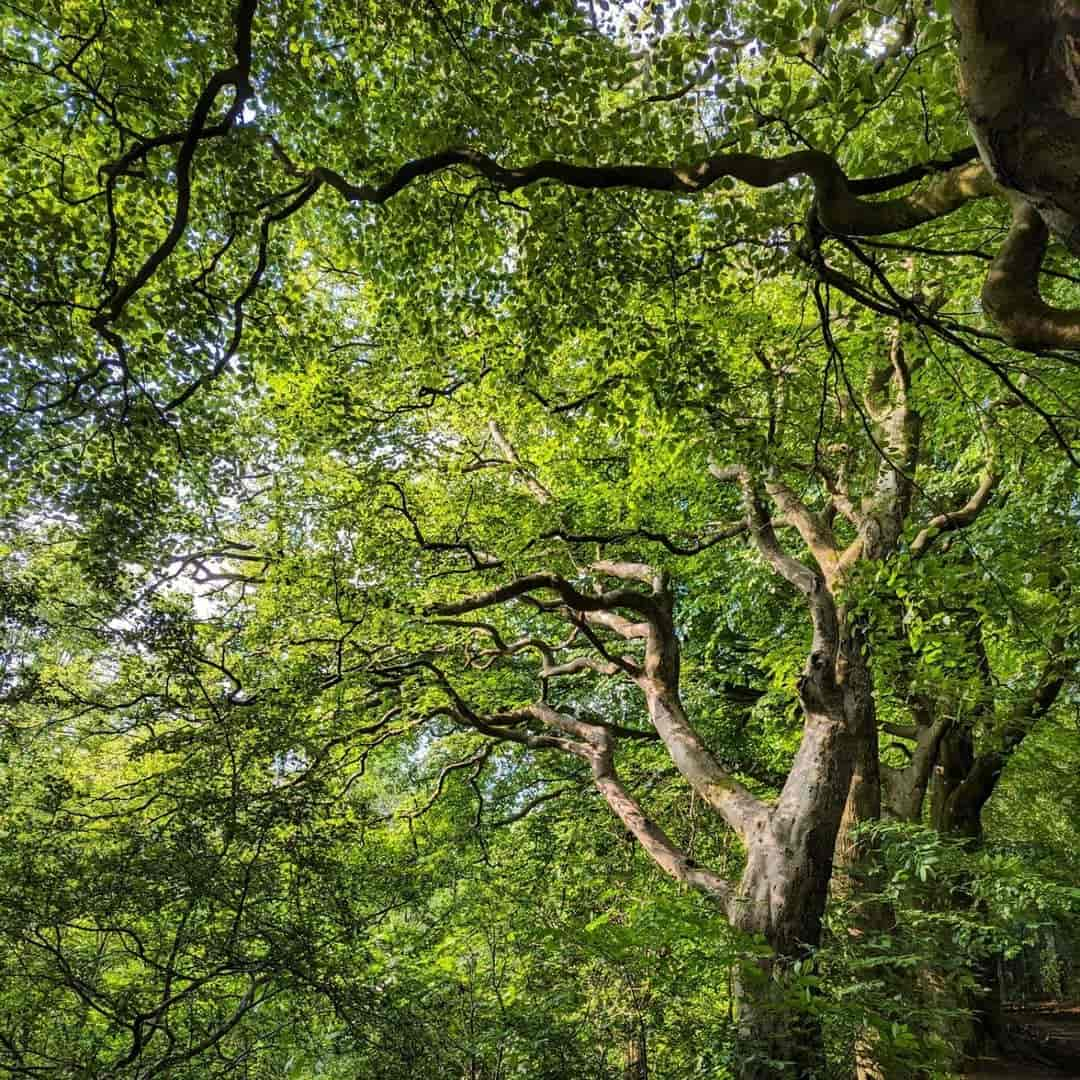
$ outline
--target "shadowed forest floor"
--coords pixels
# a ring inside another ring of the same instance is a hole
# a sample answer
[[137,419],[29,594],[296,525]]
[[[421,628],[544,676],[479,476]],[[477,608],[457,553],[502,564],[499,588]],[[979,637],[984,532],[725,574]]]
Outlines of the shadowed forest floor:
[[1009,1012],[1010,1026],[1014,1027],[1020,1035],[1047,1049],[1049,1057],[1076,1060],[1076,1067],[1071,1069],[1056,1068],[1028,1059],[1000,1057],[980,1059],[967,1074],[968,1080],[988,1080],[1008,1077],[1023,1080],[1031,1078],[1048,1078],[1080,1080],[1080,1005],[1049,1002]]

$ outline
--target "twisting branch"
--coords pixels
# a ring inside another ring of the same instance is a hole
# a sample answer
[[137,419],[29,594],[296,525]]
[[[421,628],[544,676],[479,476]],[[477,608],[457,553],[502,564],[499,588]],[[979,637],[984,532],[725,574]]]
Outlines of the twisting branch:
[[[584,656],[553,667],[545,662],[548,676],[588,669],[610,675],[623,673],[630,676],[644,694],[648,713],[675,766],[702,799],[710,805],[745,839],[765,811],[763,805],[721,766],[688,719],[679,694],[679,644],[672,613],[674,599],[666,575],[643,563],[601,560],[590,568],[594,573],[648,584],[650,593],[628,588],[582,594],[557,574],[541,573],[525,576],[491,591],[455,602],[432,605],[428,613],[438,616],[454,616],[526,598],[539,591],[554,591],[559,595],[561,608],[601,654],[602,660]],[[521,731],[519,725],[531,717],[574,737],[563,749],[581,756],[591,739],[586,731],[613,730],[608,726],[569,727],[565,713],[557,721],[549,705],[542,702],[498,721],[470,717],[469,722],[480,729],[532,746],[535,739],[550,740],[553,736],[537,736]],[[644,660],[612,656],[590,630],[590,624],[608,629],[625,638],[645,640]],[[645,619],[633,624],[616,612],[621,608],[629,609]]]
[[[580,622],[576,622],[569,636],[561,642],[553,644],[535,636],[529,636],[507,643],[493,626],[483,623],[449,619],[436,621],[436,625],[471,627],[488,633],[493,638],[494,648],[467,655],[467,665],[476,670],[488,670],[499,658],[508,657],[527,650],[538,652],[543,660],[537,674],[541,681],[588,671],[604,675],[614,675],[631,670],[625,662],[609,656],[598,641],[587,634],[587,628]],[[602,654],[602,658],[585,655],[576,656],[560,663],[556,661],[556,654],[569,648],[584,631]]]
[[401,815],[403,819],[414,819],[427,813],[435,804],[442,794],[448,777],[451,773],[457,771],[475,766],[482,768],[487,761],[494,749],[494,743],[486,743],[475,753],[464,759],[452,762],[442,767],[437,778],[436,785],[432,793],[424,803],[413,810]]
[[598,740],[591,761],[594,782],[612,810],[658,866],[676,880],[705,892],[726,903],[732,894],[731,885],[716,873],[699,865],[684,851],[674,844],[662,829],[646,815],[639,804],[630,795],[620,781],[614,765],[614,740],[606,734]]
[[1051,348],[1080,349],[1080,309],[1055,309],[1042,298],[1039,286],[1039,275],[1049,238],[1048,228],[1037,210],[1020,195],[1008,193],[1013,215],[1011,228],[997,256],[992,263],[982,291],[983,306],[1009,342],[1017,348],[1028,350]]
[[499,819],[487,823],[490,828],[501,828],[524,819],[540,807],[554,800],[573,794],[580,794],[585,788],[580,784],[551,789],[527,801],[517,809]]
[[[198,99],[188,127],[179,140],[173,135],[141,143],[126,155],[103,170],[108,176],[110,189],[116,178],[125,173],[154,147],[180,141],[175,167],[177,194],[172,224],[165,238],[127,282],[116,289],[104,310],[91,321],[94,328],[103,331],[120,316],[129,301],[149,280],[175,249],[187,228],[190,211],[192,186],[191,169],[198,143],[208,135],[207,120],[218,97],[228,86],[234,89],[233,101],[222,121],[208,132],[215,135],[226,134],[241,116],[245,104],[255,93],[250,80],[252,52],[252,26],[258,0],[240,0],[235,12],[236,37],[234,47],[235,63],[212,76]],[[115,246],[115,235],[111,238],[106,277],[111,269]]]
[[655,599],[637,590],[625,588],[590,595],[579,592],[564,578],[553,573],[540,572],[525,576],[492,590],[455,601],[433,604],[427,610],[429,614],[440,616],[453,616],[492,607],[540,591],[556,592],[564,604],[574,611],[592,613],[609,612],[627,608],[651,621],[657,617],[658,611]]
[[[529,731],[527,724],[539,722],[544,725],[552,718],[563,719],[549,707],[540,703],[509,712],[483,717],[459,703],[447,712],[458,724],[470,727],[498,741],[514,742],[532,749],[555,749],[589,761],[591,752],[588,742],[576,738]],[[556,723],[555,727],[561,731],[566,731],[566,724]]]
[[[589,764],[595,785],[611,808],[652,859],[674,879],[725,901],[730,897],[731,885],[716,873],[700,866],[668,838],[662,829],[648,817],[620,781],[613,762],[617,737],[645,738],[654,737],[653,733],[636,731],[572,716],[543,703],[536,703],[511,712],[484,717],[471,714],[458,713],[461,722],[497,739],[516,742],[537,749],[558,749],[583,759]],[[424,809],[437,797],[448,772],[476,764],[480,753],[445,767],[440,774],[438,789]],[[524,727],[532,722],[560,734],[533,734]]]
[[[244,287],[232,302],[233,327],[229,340],[210,370],[192,381],[178,394],[163,406],[162,411],[165,415],[179,408],[201,388],[220,377],[239,350],[245,327],[245,306],[259,286],[268,266],[271,226],[286,220],[303,208],[316,192],[310,184],[301,184],[262,204],[259,208],[265,210],[259,228],[256,263]],[[116,346],[118,337],[113,331],[102,328],[100,332]],[[279,209],[271,211],[268,207],[282,200],[289,200]]]
[[746,532],[747,526],[745,520],[731,523],[709,525],[701,536],[682,542],[676,540],[666,534],[643,528],[621,532],[603,533],[572,533],[560,528],[543,533],[527,546],[530,547],[539,542],[552,539],[559,539],[571,544],[588,543],[602,546],[624,543],[629,540],[638,539],[661,545],[672,554],[679,556],[690,556],[698,554],[724,541]]
[[766,511],[748,468],[740,463],[727,466],[709,465],[710,473],[721,482],[737,484],[741,494],[750,534],[758,550],[775,572],[808,597],[821,590],[821,581],[818,575],[810,568],[784,551],[776,536],[772,521]]
[[979,156],[977,147],[971,145],[955,151],[945,159],[928,161],[914,165],[894,173],[863,179],[854,179],[849,181],[849,189],[856,195],[867,195],[880,194],[916,181],[924,177],[948,171],[976,160]]
[[838,628],[836,608],[827,586],[827,578],[790,555],[781,547],[748,468],[744,465],[737,464],[725,467],[710,466],[710,473],[720,481],[737,483],[740,489],[751,535],[759,552],[772,569],[791,584],[807,598],[814,630],[812,651],[821,661],[835,657],[838,640]]
[[385,504],[380,508],[394,511],[401,515],[409,525],[418,546],[425,551],[440,552],[461,552],[467,556],[473,569],[478,570],[494,569],[502,566],[502,561],[484,552],[478,552],[466,541],[431,541],[426,538],[415,515],[409,510],[405,489],[397,481],[389,480],[384,483],[396,492],[398,497],[398,504]]
[[597,190],[627,187],[689,195],[698,194],[727,176],[761,189],[771,187],[801,175],[809,177],[814,186],[816,215],[825,231],[850,236],[875,236],[907,230],[953,212],[973,199],[996,195],[997,187],[981,162],[967,163],[937,177],[931,184],[911,194],[881,202],[867,202],[853,194],[843,170],[832,156],[819,150],[802,150],[773,159],[753,154],[720,154],[692,164],[671,166],[621,165],[588,166],[546,159],[521,167],[505,166],[477,149],[453,148],[404,164],[384,184],[353,184],[332,169],[319,166],[311,171],[312,182],[330,187],[349,202],[383,204],[419,179],[456,167],[470,168],[499,190],[513,192],[547,179],[574,187]]
[[936,514],[919,532],[911,545],[910,552],[915,556],[921,556],[941,534],[961,529],[974,522],[988,504],[1001,478],[991,462],[986,467],[982,473],[978,487],[969,500],[958,510]]

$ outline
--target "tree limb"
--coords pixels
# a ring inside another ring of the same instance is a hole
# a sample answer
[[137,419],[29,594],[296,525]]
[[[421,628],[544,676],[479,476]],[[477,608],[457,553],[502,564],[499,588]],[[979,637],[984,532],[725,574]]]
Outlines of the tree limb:
[[552,498],[551,492],[538,480],[522,461],[516,449],[507,438],[496,420],[490,420],[488,427],[493,440],[507,463],[512,465],[531,495],[541,504],[548,504]]
[[1039,287],[1039,275],[1050,234],[1040,214],[1022,197],[1010,193],[1009,199],[1012,210],[1012,226],[999,252],[992,263],[982,290],[982,305],[1008,341],[1016,348],[1031,351],[1047,348],[1080,349],[1080,309],[1055,309],[1043,299]]
[[942,533],[961,529],[972,523],[989,503],[991,497],[1001,478],[990,464],[983,472],[978,487],[969,500],[958,510],[935,515],[920,531],[912,543],[910,550],[913,556],[921,556]]
[[674,879],[726,902],[731,894],[731,884],[714,872],[697,864],[687,853],[675,845],[661,828],[647,816],[621,783],[614,766],[613,740],[609,737],[600,741],[591,763],[595,784],[611,808],[656,864]]
[[722,482],[736,482],[740,489],[751,535],[759,552],[773,569],[806,597],[814,630],[812,653],[820,661],[835,659],[838,646],[839,630],[835,605],[827,587],[826,579],[782,549],[777,538],[771,521],[763,506],[752,477],[746,465],[736,464],[725,467],[710,465],[711,474]]
[[971,200],[997,194],[997,187],[981,162],[967,163],[939,176],[933,183],[908,195],[881,202],[866,202],[852,193],[846,176],[834,158],[819,150],[801,150],[774,159],[752,154],[720,154],[692,164],[671,166],[629,165],[622,164],[589,166],[545,159],[525,166],[505,166],[480,151],[470,148],[454,148],[405,163],[384,184],[353,184],[332,169],[320,166],[311,171],[312,183],[331,187],[348,202],[383,204],[417,180],[457,166],[470,168],[500,190],[512,192],[548,179],[573,187],[596,190],[628,187],[690,195],[699,194],[721,178],[730,177],[758,188],[769,188],[798,176],[808,176],[814,185],[816,216],[826,231],[849,236],[875,236],[907,230],[953,212]]
[[622,608],[631,610],[651,621],[657,614],[656,602],[652,597],[632,589],[618,589],[591,595],[581,593],[562,577],[549,573],[541,572],[522,577],[495,589],[456,601],[432,604],[426,609],[428,613],[443,616],[454,616],[502,604],[538,591],[552,591],[558,594],[565,605],[574,611],[591,613],[608,612]]

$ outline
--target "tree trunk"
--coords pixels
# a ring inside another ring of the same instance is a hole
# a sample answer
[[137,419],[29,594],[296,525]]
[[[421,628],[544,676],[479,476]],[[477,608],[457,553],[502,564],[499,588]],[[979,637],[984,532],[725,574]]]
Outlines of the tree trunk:
[[823,1075],[823,1042],[818,1021],[808,1013],[799,1014],[796,990],[799,963],[818,945],[833,869],[836,840],[851,788],[855,762],[868,759],[860,752],[862,743],[874,729],[874,709],[869,675],[857,636],[845,640],[835,667],[820,665],[813,656],[799,687],[807,725],[801,747],[780,797],[748,846],[747,863],[729,914],[733,927],[764,939],[772,952],[744,965],[736,982],[739,1036],[744,1051],[739,1073],[741,1080],[773,1080],[778,1077],[806,1080]]
[[[862,730],[858,732],[855,747],[856,754],[850,786],[839,830],[834,857],[835,867],[831,890],[834,896],[848,897],[852,914],[851,933],[858,934],[881,932],[892,920],[892,912],[881,903],[858,902],[855,898],[861,893],[878,891],[870,876],[873,852],[864,840],[857,838],[855,831],[860,824],[880,819],[882,808],[882,787],[877,730],[872,709],[866,708],[861,715]],[[856,1032],[852,1054],[855,1080],[886,1080],[878,1062],[877,1041],[879,1037],[875,1029],[865,1025]]]
[[1075,46],[1080,30],[1080,14],[1070,0],[953,0],[953,15],[957,30],[962,94],[972,130],[983,160],[998,182],[1019,194],[1037,211],[1051,231],[1075,253],[1080,252],[1080,86],[1080,54]]
[[[773,818],[764,825],[767,835],[751,849],[730,918],[733,925],[743,932],[764,939],[771,953],[745,961],[735,980],[738,1032],[742,1049],[741,1080],[764,1080],[777,1077],[808,1078],[821,1075],[822,1037],[815,1019],[799,1015],[791,985],[797,977],[796,966],[818,943],[831,874],[833,829],[815,829],[812,823]],[[837,797],[834,820],[838,822],[844,800]]]
[[[797,980],[796,966],[819,940],[821,915],[814,881],[818,876],[809,860],[791,858],[792,850],[779,845],[749,863],[742,878],[738,908],[731,919],[738,929],[764,938],[772,953],[746,960],[735,976],[735,991],[740,1052],[739,1080],[772,1080],[777,1077],[808,1078],[821,1075],[823,1049],[820,1028],[813,1018],[798,1011],[792,983]],[[771,911],[771,920],[760,918],[763,910]],[[822,891],[827,892],[827,877]]]
[[824,1047],[819,1023],[808,1014],[795,1012],[788,992],[792,973],[789,965],[773,960],[767,971],[754,967],[745,967],[735,984],[739,1006],[738,1025],[740,1056],[737,1074],[740,1080],[815,1080],[824,1075]]
[[625,1080],[648,1080],[649,1073],[647,1051],[647,1034],[644,1020],[639,1020],[634,1031],[629,1035],[626,1044],[623,1075]]

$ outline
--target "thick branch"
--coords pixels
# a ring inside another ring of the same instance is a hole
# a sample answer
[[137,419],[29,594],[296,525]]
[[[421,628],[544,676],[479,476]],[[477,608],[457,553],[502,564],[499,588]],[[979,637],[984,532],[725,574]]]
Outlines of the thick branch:
[[911,553],[915,556],[921,556],[938,537],[944,533],[961,529],[972,523],[987,505],[1000,479],[1000,475],[988,466],[982,474],[979,485],[969,500],[959,510],[937,514],[920,531],[911,545]]
[[886,723],[881,726],[883,730],[916,743],[914,749],[908,749],[909,761],[902,767],[898,768],[881,765],[882,807],[898,820],[911,821],[919,820],[932,771],[939,761],[939,749],[942,740],[952,723],[952,718],[943,713],[934,719],[931,701],[921,698],[911,703],[916,722],[909,727]]
[[584,612],[584,619],[589,624],[604,628],[627,640],[640,640],[648,638],[650,631],[650,623],[634,623],[616,614],[606,611]]
[[835,658],[838,646],[839,632],[835,605],[823,577],[782,549],[747,467],[740,464],[724,467],[710,465],[710,472],[720,481],[738,483],[741,493],[751,535],[759,552],[774,570],[803,594],[807,598],[814,630],[812,653],[822,661]]
[[710,471],[714,477],[722,482],[736,482],[739,486],[750,533],[760,553],[776,572],[801,592],[808,596],[819,588],[819,577],[806,565],[786,553],[781,547],[775,533],[772,522],[761,501],[748,469],[741,464],[722,467],[711,464]]
[[921,445],[922,416],[910,405],[911,375],[923,362],[921,357],[909,362],[903,344],[900,328],[897,328],[890,343],[887,361],[871,372],[864,393],[865,408],[874,425],[873,433],[864,418],[868,436],[880,458],[872,490],[862,500],[855,514],[858,534],[841,556],[839,572],[845,573],[860,560],[881,560],[896,549],[910,510]]
[[1025,201],[1074,255],[1080,255],[1080,155],[1076,152],[1080,112],[1080,57],[1076,49],[1078,29],[1076,4],[1067,0],[1027,0],[1021,5],[1012,0],[952,0],[951,8],[957,34],[961,92],[972,132],[984,163],[1011,196]]
[[[483,718],[470,711],[458,707],[452,714],[457,723],[474,728],[481,733],[502,741],[516,742],[531,749],[555,749],[591,762],[594,751],[591,742],[596,734],[585,725],[572,725],[568,719],[541,703],[513,711]],[[578,737],[565,737],[547,734],[535,734],[522,727],[533,721],[546,725],[550,721],[559,730]]]
[[721,766],[688,720],[676,688],[658,685],[646,677],[640,680],[645,691],[650,718],[677,769],[701,798],[716,810],[730,827],[746,842],[752,836],[754,827],[766,812],[765,805]]
[[663,830],[644,813],[640,806],[629,794],[620,781],[615,769],[613,755],[613,741],[607,737],[600,744],[592,761],[593,778],[599,791],[630,833],[634,836],[656,864],[673,878],[726,902],[730,895],[731,887],[727,881],[712,871],[700,866],[669,839]]
[[[498,714],[484,720],[463,716],[461,720],[480,731],[500,739],[519,742],[531,747],[560,749],[582,758],[590,763],[595,784],[613,811],[656,863],[675,879],[723,900],[730,895],[730,884],[714,872],[699,866],[670,840],[661,828],[646,815],[620,782],[614,766],[615,735],[643,738],[651,734],[599,723],[591,723],[560,712],[540,702],[510,713]],[[531,721],[555,729],[570,737],[564,738],[532,734],[518,727]],[[440,773],[439,788],[448,770],[476,763],[479,754],[464,761],[453,763]]]
[[881,176],[849,181],[849,190],[856,195],[867,195],[880,194],[916,181],[924,177],[942,173],[974,161],[979,157],[978,150],[974,145],[952,152],[946,160],[932,160],[914,165],[894,173]]
[[949,811],[951,820],[963,831],[976,836],[981,828],[980,815],[982,808],[994,792],[1005,765],[1038,720],[1052,707],[1065,683],[1065,664],[1061,658],[1056,658],[1048,663],[1034,691],[1014,708],[1002,731],[998,734],[995,746],[978,755],[968,774],[951,796]]
[[765,490],[783,514],[786,522],[794,526],[803,540],[824,576],[829,579],[835,571],[838,558],[836,540],[832,530],[826,521],[807,507],[795,492],[784,483],[776,480],[770,480],[765,482]]
[[521,167],[506,167],[482,152],[468,148],[453,148],[404,164],[386,183],[354,185],[330,168],[318,167],[311,172],[313,182],[330,186],[349,202],[382,204],[417,180],[457,166],[471,168],[500,190],[512,192],[544,180],[592,190],[628,187],[690,195],[699,193],[726,176],[759,188],[771,187],[798,176],[808,176],[814,184],[817,217],[827,231],[850,236],[874,236],[907,230],[952,212],[969,201],[995,194],[997,189],[984,166],[979,162],[965,164],[944,174],[919,191],[883,202],[867,202],[852,194],[848,180],[834,158],[819,150],[803,150],[773,159],[751,154],[720,154],[692,164],[671,166],[623,165],[588,166],[546,159]]
[[664,591],[664,583],[662,574],[648,564],[636,562],[612,560],[601,560],[591,564],[590,569],[597,574],[618,578],[622,580],[637,580],[649,585],[653,592],[659,594]]
[[[651,595],[624,589],[592,596],[579,593],[563,579],[551,574],[534,574],[483,594],[432,609],[436,614],[455,615],[510,601],[540,589],[557,591],[571,612],[579,615],[577,623],[587,635],[586,621],[602,625],[625,637],[646,638],[644,666],[603,653],[603,658],[577,657],[560,666],[551,663],[550,649],[545,654],[541,678],[588,669],[611,675],[623,672],[633,677],[644,693],[653,725],[679,771],[704,800],[744,837],[762,810],[762,804],[722,768],[688,720],[679,698],[679,646],[671,611],[671,599],[664,576],[642,563],[604,562],[593,565],[595,571],[625,579],[649,581],[655,592]],[[508,723],[512,727],[529,718],[573,737],[574,743],[557,747],[584,757],[602,728],[557,712],[545,704],[537,704],[502,718],[483,720],[468,714],[468,722],[489,734]],[[611,610],[620,606],[633,607],[647,617],[644,624],[630,624]],[[505,737],[530,745],[557,745],[528,741],[548,737],[506,732]],[[530,638],[521,647],[537,647]],[[503,644],[501,651],[510,651],[514,646]]]
[[1031,351],[1047,348],[1080,348],[1080,309],[1060,309],[1052,307],[1042,298],[1039,286],[1039,274],[1049,238],[1048,229],[1037,211],[1020,196],[1010,195],[1013,216],[1012,225],[999,253],[992,263],[982,291],[982,305],[1006,338],[1015,348]]
[[427,609],[428,613],[443,616],[454,616],[502,604],[538,591],[552,591],[558,594],[565,605],[574,611],[591,613],[608,612],[623,608],[633,611],[651,620],[657,616],[657,605],[652,597],[631,589],[618,589],[591,595],[580,593],[562,577],[548,573],[534,573],[492,590],[451,602],[433,604]]

